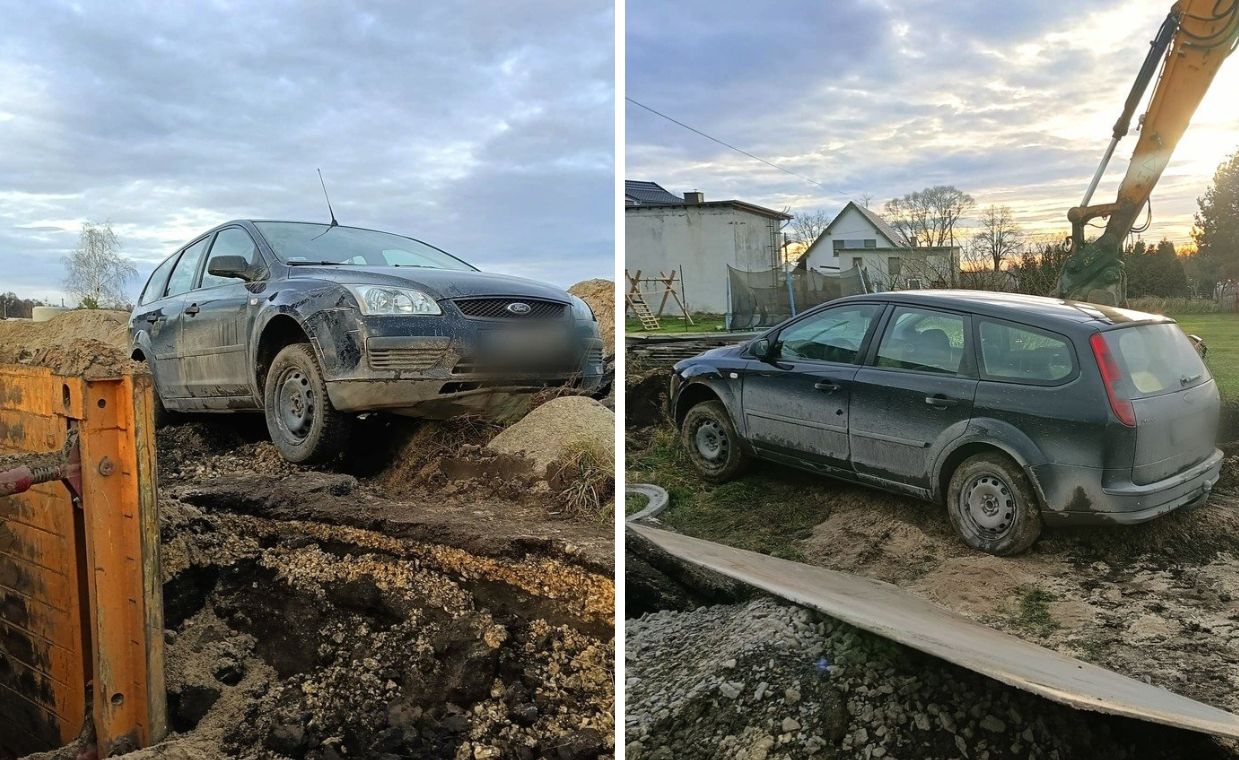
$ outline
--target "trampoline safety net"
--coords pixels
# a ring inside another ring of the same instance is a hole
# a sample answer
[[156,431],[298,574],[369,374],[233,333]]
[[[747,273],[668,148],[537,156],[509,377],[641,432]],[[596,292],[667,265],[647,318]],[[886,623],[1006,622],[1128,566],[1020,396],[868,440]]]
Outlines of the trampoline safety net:
[[730,307],[730,330],[743,330],[773,326],[795,314],[834,299],[867,292],[861,269],[855,267],[830,273],[795,268],[789,272],[779,269],[748,271],[728,266]]

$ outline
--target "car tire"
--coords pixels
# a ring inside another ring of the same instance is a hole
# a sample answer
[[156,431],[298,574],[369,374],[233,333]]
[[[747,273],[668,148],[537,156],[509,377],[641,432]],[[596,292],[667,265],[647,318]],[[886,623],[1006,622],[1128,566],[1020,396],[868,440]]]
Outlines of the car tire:
[[954,529],[970,547],[998,556],[1010,556],[1022,553],[1034,543],[1040,534],[1042,525],[1039,501],[1024,471],[1006,455],[995,453],[982,453],[968,458],[952,473],[947,496],[947,511]]
[[749,466],[751,458],[735,428],[726,407],[718,400],[698,403],[689,410],[681,426],[681,440],[691,461],[701,477],[711,483],[723,483],[734,479],[742,474]]
[[296,343],[285,347],[274,358],[267,373],[264,391],[264,408],[267,425],[272,441],[286,460],[298,464],[322,463],[331,459],[343,450],[349,439],[353,418],[338,411],[331,404],[319,365],[309,343]]

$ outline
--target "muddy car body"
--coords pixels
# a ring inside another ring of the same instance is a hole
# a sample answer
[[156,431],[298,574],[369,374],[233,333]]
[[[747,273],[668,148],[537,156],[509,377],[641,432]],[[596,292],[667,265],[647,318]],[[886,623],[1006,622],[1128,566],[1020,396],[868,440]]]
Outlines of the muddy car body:
[[1126,310],[1038,297],[964,291],[916,291],[857,296],[837,300],[792,319],[742,345],[717,349],[675,365],[669,405],[685,446],[701,474],[716,481],[733,477],[754,456],[944,503],[956,529],[971,546],[997,554],[1017,553],[1033,543],[1043,524],[1130,524],[1149,520],[1179,507],[1202,504],[1219,476],[1222,454],[1215,446],[1220,402],[1216,385],[1189,340],[1170,318]]
[[411,238],[345,226],[291,222],[233,221],[198,236],[155,269],[130,320],[134,358],[150,363],[158,395],[166,411],[264,411],[276,445],[293,461],[319,461],[339,451],[353,415],[381,411],[436,419],[470,413],[501,418],[532,391],[559,385],[595,390],[603,379],[603,347],[592,312],[584,302],[552,286],[520,278],[482,272],[443,251]]

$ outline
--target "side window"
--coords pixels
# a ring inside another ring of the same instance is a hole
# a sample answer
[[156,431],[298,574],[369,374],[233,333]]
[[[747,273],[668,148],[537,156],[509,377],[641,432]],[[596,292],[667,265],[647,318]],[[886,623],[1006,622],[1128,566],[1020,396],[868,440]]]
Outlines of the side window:
[[168,282],[169,274],[177,260],[177,256],[173,255],[156,267],[143,291],[139,301],[139,305],[145,305],[163,297],[163,293]]
[[842,363],[855,363],[862,342],[880,307],[872,304],[857,304],[831,308],[795,323],[781,332],[778,338],[781,358]]
[[167,292],[167,296],[174,296],[188,292],[191,288],[199,264],[206,249],[209,237],[191,246],[184,251],[172,272],[169,282]]
[[898,307],[894,311],[878,347],[876,366],[883,367],[914,370],[944,374],[959,374],[963,363],[965,344],[965,321],[962,316],[930,310],[908,307]]
[[1074,352],[1066,340],[1052,334],[1030,328],[1018,327],[1010,324],[982,320],[979,325],[981,363],[985,375],[992,378],[1041,382],[1055,382],[1069,377],[1075,370]]
[[211,261],[224,256],[239,256],[244,258],[252,268],[261,263],[256,245],[252,239],[246,231],[237,227],[228,227],[217,233],[202,278],[201,288],[208,288],[220,285],[240,283],[240,279],[213,275],[209,273]]

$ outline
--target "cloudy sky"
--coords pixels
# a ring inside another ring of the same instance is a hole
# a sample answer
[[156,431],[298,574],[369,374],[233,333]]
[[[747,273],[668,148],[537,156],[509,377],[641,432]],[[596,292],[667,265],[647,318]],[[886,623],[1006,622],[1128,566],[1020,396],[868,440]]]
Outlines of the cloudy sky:
[[0,291],[59,299],[63,273],[61,257],[74,246],[82,221],[110,221],[145,278],[155,264],[191,236],[232,218],[328,219],[314,168],[322,167],[340,222],[408,234],[443,247],[484,269],[541,278],[563,285],[613,272],[613,4],[604,0],[544,0],[519,6],[491,2],[419,3],[390,2],[40,3],[0,0],[0,252]]
[[[708,199],[738,198],[774,208],[838,210],[847,201],[871,195],[873,209],[893,197],[931,185],[953,184],[976,196],[978,205],[1007,204],[1030,233],[1066,230],[1066,209],[1079,203],[1154,34],[1169,9],[1171,0],[1080,0],[1066,5],[1038,0],[995,2],[988,0],[796,0],[775,4],[710,0],[629,0],[627,7],[627,96],[822,184],[820,188],[751,160],[630,105],[626,117],[626,178],[656,181],[676,193],[699,188]],[[1239,147],[1239,60],[1232,60],[1219,74],[1153,196],[1154,223],[1144,237],[1188,243],[1192,214],[1219,161]],[[1112,200],[1136,138],[1134,131],[1121,145],[1095,200]]]

